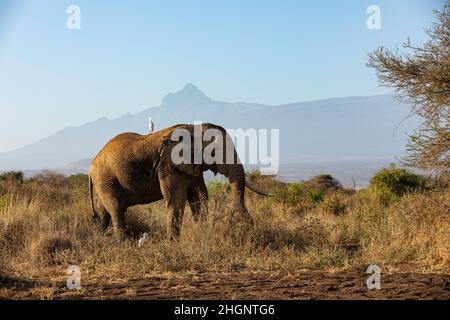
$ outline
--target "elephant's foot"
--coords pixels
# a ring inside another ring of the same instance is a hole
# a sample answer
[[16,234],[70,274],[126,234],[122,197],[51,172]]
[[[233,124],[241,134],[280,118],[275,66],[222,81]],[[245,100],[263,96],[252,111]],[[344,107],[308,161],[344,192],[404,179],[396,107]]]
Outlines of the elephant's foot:
[[241,222],[246,224],[253,228],[254,225],[254,221],[252,217],[246,209],[244,210],[243,210],[240,208],[238,208],[233,211],[230,217],[230,222],[232,223],[237,222]]
[[193,218],[196,223],[203,223],[207,221],[208,212],[207,214],[207,212],[200,212],[202,213],[194,214],[193,213]]
[[180,230],[168,230],[167,233],[167,238],[172,241],[176,241],[180,239]]
[[107,217],[106,215],[102,217],[101,217],[97,215],[92,216],[94,224],[102,231],[105,232],[110,227],[111,223],[111,219],[109,215]]
[[124,228],[115,228],[114,231],[114,235],[116,239],[119,243],[124,242],[129,236],[126,234],[128,233],[126,229]]
[[245,218],[246,222],[252,227],[254,226],[254,221],[252,217],[248,214],[247,218],[246,216]]

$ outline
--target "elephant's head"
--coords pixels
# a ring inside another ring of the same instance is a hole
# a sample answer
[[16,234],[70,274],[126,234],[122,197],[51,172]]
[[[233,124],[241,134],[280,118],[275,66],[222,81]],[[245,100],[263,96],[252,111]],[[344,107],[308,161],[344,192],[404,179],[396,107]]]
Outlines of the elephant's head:
[[162,142],[160,154],[161,160],[169,163],[171,167],[186,174],[197,177],[201,177],[204,171],[210,170],[216,173],[222,174],[228,178],[231,185],[232,191],[237,209],[250,221],[252,220],[245,206],[245,186],[259,194],[266,196],[268,195],[257,188],[246,182],[244,168],[240,161],[231,138],[224,128],[211,124],[196,125],[181,125],[176,127],[169,133],[165,137]]

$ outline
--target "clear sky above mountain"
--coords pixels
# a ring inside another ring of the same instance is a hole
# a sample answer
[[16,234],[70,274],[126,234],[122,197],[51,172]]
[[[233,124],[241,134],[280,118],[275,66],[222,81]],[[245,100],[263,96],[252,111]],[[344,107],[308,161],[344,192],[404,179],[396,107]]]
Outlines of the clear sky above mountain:
[[[432,9],[442,9],[444,0],[394,0],[300,1],[296,0],[270,1],[251,0],[241,1],[100,1],[83,0],[69,1],[0,1],[0,152],[7,151],[37,140],[61,128],[86,122],[103,116],[116,117],[127,112],[135,113],[151,106],[157,106],[167,93],[177,91],[190,81],[216,100],[256,102],[278,104],[342,96],[372,95],[386,93],[386,89],[378,88],[374,72],[365,67],[366,53],[381,45],[392,46],[400,43],[409,36],[415,43],[425,40],[424,28],[433,21]],[[382,30],[372,32],[366,28],[367,8],[371,3],[381,7]],[[69,31],[66,27],[66,9],[71,3],[81,7],[81,30]]]

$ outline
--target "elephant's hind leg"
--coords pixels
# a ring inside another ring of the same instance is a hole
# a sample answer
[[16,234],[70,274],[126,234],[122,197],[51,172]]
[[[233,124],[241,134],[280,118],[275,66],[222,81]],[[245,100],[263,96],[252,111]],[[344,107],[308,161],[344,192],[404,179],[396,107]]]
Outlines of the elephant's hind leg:
[[97,199],[96,204],[95,202],[96,209],[95,207],[96,212],[93,217],[94,218],[94,222],[101,226],[102,230],[106,231],[111,224],[111,216],[105,207],[100,199]]
[[107,211],[110,215],[110,220],[111,218],[114,230],[116,236],[120,239],[125,239],[126,228],[124,219],[125,209],[123,205],[112,195],[108,194],[104,194],[102,197],[102,201]]
[[191,184],[187,192],[187,197],[191,211],[193,216],[196,221],[202,220],[207,216],[208,210],[208,194],[207,187],[205,183],[203,178],[199,179],[195,179]]

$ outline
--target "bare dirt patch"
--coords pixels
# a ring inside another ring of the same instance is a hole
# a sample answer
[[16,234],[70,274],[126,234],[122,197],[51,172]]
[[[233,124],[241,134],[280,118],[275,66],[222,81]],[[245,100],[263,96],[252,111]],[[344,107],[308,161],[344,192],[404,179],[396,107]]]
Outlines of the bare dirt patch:
[[442,274],[394,273],[382,275],[382,290],[368,290],[366,286],[367,274],[355,270],[334,273],[309,271],[296,274],[254,273],[215,273],[193,274],[176,274],[115,279],[111,278],[82,278],[82,289],[73,291],[66,288],[64,280],[60,279],[51,281],[45,280],[35,280],[3,279],[0,284],[0,298],[7,299],[214,299],[355,299],[450,299],[450,274]]

